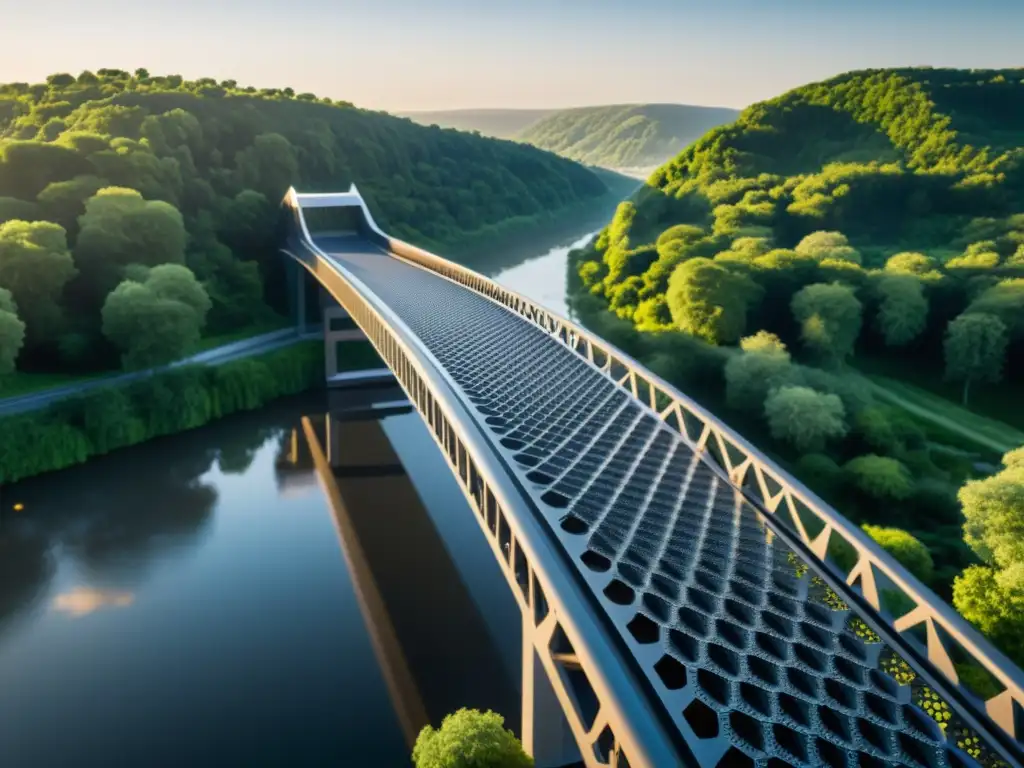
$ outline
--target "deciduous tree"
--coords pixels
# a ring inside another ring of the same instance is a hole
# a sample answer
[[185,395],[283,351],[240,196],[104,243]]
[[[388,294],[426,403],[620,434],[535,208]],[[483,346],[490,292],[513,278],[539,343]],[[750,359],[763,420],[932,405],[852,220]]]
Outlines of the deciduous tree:
[[731,343],[737,341],[745,328],[748,305],[757,288],[750,281],[705,258],[696,258],[685,262],[676,268],[670,279],[666,299],[674,322],[679,329],[715,344]]
[[882,334],[888,346],[902,346],[917,338],[926,327],[928,314],[928,304],[920,280],[911,275],[893,274],[881,277],[876,284],[879,301],[879,308],[875,320],[876,329]]
[[0,286],[9,290],[25,323],[28,343],[33,345],[54,340],[61,330],[63,317],[61,303],[64,287],[76,272],[72,258],[67,248],[65,232],[59,225],[48,222],[27,222],[14,220],[0,226]]
[[999,318],[989,314],[971,312],[961,315],[949,324],[945,340],[946,377],[950,380],[963,382],[963,405],[968,405],[970,385],[975,381],[996,383],[1000,380],[1007,347],[1006,326]]
[[847,429],[844,419],[844,407],[839,397],[831,394],[824,394],[804,386],[784,386],[772,392],[765,402],[765,415],[773,436],[777,439],[791,443],[800,452],[819,452],[828,440],[846,435]]
[[860,332],[862,320],[862,306],[851,287],[840,283],[820,284],[806,286],[794,296],[791,306],[795,318],[801,326],[801,337],[804,343],[820,357],[831,362],[840,363],[851,355]]

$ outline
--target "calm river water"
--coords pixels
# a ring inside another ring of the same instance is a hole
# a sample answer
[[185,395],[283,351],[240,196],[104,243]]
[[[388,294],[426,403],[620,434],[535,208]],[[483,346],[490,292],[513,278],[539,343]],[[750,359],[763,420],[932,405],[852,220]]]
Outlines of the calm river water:
[[[371,401],[354,393],[315,394],[104,457],[83,466],[0,489],[0,767],[35,768],[74,766],[408,766],[411,740],[424,719],[435,724],[460,705],[494,709],[519,731],[520,615],[472,514],[417,414],[399,406],[401,392],[378,391]],[[540,242],[515,244],[474,268],[564,314],[565,256],[597,227],[592,220]],[[334,413],[332,472],[317,474],[302,422],[324,439],[326,412]]]

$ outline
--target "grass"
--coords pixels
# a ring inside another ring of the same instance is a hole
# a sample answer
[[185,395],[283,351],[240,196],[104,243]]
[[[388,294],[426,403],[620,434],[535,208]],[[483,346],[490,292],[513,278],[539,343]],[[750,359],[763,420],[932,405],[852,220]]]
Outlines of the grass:
[[906,381],[897,381],[881,374],[869,373],[866,378],[873,392],[882,398],[903,408],[916,417],[933,423],[946,430],[970,439],[977,444],[1001,454],[1024,444],[1024,433],[1012,426],[968,410],[948,399]]
[[853,365],[873,378],[901,383],[943,402],[955,405],[961,414],[975,415],[1008,425],[1019,433],[1024,433],[1024,400],[1018,387],[1005,384],[998,385],[974,384],[971,389],[970,409],[965,409],[960,405],[962,394],[961,386],[944,380],[941,372],[921,365],[915,361],[886,357],[865,357],[856,357]]

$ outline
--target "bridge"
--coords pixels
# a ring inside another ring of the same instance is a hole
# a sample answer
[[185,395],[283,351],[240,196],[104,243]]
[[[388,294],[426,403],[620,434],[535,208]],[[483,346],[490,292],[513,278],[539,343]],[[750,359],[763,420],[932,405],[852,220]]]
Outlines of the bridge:
[[[354,186],[343,194],[287,194],[282,207],[281,249],[294,263],[299,304],[305,300],[304,279],[320,285],[375,347],[442,450],[501,567],[523,615],[523,744],[542,768],[582,759],[587,766],[969,766],[1024,765],[1020,735],[1024,674],[872,540],[710,413],[620,351],[571,322],[472,271],[383,233]],[[328,378],[336,372],[335,340],[351,331],[327,318]]]

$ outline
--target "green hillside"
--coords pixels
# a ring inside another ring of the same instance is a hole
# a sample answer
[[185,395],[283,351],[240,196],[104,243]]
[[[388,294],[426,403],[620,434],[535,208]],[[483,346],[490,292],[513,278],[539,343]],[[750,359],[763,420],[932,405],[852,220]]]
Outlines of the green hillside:
[[272,244],[277,207],[289,184],[310,191],[343,189],[355,181],[382,225],[395,234],[426,245],[452,244],[511,224],[526,224],[604,197],[608,186],[587,168],[531,147],[435,128],[288,90],[241,88],[236,83],[106,70],[54,75],[39,84],[14,83],[0,86],[0,380],[13,367],[43,373],[106,369],[122,358],[129,365],[151,364],[194,348],[200,335],[223,334],[267,322],[268,305],[282,306],[281,261]]
[[556,111],[551,109],[464,109],[454,110],[401,112],[396,114],[425,126],[436,125],[442,128],[450,128],[467,132],[478,132],[485,136],[504,139],[511,139],[524,129]]
[[[905,69],[853,72],[753,105],[731,124],[715,128],[656,171],[587,249],[573,254],[573,308],[585,321],[700,399],[856,522],[904,527],[924,542],[931,555],[924,577],[1022,661],[1024,613],[1002,614],[994,605],[1023,605],[1024,583],[1013,582],[1019,566],[986,548],[983,519],[964,545],[962,515],[988,515],[1006,529],[1021,523],[1023,511],[1001,513],[957,502],[956,491],[996,457],[978,443],[971,420],[954,402],[941,409],[915,407],[883,382],[903,378],[945,395],[950,386],[965,405],[1019,428],[1024,427],[1024,98],[1024,70],[983,71]],[[990,493],[1024,499],[1024,475],[1013,469],[996,482],[1018,485]],[[980,559],[981,571],[952,587],[953,576]],[[888,376],[867,382],[856,369]]]
[[561,110],[545,117],[519,133],[516,139],[586,164],[614,168],[639,168],[656,166],[673,156],[712,128],[734,120],[740,112],[732,109],[672,104],[643,104],[603,106]]

